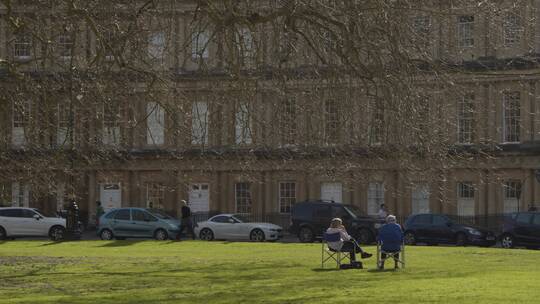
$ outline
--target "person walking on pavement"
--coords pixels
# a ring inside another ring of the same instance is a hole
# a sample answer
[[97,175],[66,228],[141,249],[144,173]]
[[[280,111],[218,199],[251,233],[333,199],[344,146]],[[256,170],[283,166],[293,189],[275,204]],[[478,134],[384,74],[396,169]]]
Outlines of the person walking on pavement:
[[104,209],[103,209],[101,201],[96,201],[96,226],[99,225],[99,220],[101,216],[105,213]]
[[183,232],[187,227],[187,233],[191,233],[193,241],[194,239],[195,241],[195,233],[193,227],[191,210],[188,205],[188,201],[183,200],[181,201],[183,205],[181,209],[181,220],[180,231],[178,235],[178,240],[180,240]]

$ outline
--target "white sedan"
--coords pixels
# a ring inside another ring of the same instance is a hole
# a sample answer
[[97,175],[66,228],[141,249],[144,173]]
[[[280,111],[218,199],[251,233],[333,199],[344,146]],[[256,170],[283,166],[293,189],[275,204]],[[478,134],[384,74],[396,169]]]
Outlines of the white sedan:
[[196,234],[200,239],[209,241],[215,239],[248,239],[252,241],[262,241],[267,240],[272,241],[282,238],[283,234],[283,230],[280,226],[269,223],[251,223],[244,219],[241,215],[229,214],[221,214],[212,217],[206,221],[197,223],[194,229]]

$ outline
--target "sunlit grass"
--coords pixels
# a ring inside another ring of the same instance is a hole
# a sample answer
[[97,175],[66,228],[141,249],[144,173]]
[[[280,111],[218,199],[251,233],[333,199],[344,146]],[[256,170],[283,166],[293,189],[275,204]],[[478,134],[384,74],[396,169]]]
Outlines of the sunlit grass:
[[375,272],[375,258],[364,260],[367,270],[320,270],[321,244],[246,243],[186,241],[182,242],[134,241],[91,241],[56,243],[33,241],[0,242],[0,303],[308,303],[515,303],[538,303],[540,296],[540,281],[539,251],[465,247],[407,247],[407,269],[397,271]]

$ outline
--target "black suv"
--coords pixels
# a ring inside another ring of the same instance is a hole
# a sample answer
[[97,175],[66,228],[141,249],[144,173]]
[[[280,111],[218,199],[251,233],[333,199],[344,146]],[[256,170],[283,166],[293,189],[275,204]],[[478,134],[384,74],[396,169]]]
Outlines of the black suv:
[[540,212],[524,212],[520,213],[514,213],[507,219],[503,225],[503,231],[501,237],[501,245],[505,248],[512,248],[516,246],[523,246],[529,248],[540,248]]
[[404,227],[406,244],[413,245],[419,242],[430,244],[439,244],[444,243],[462,246],[469,244],[483,246],[493,246],[496,242],[496,235],[491,231],[465,224],[458,223],[457,220],[453,220],[450,216],[439,214],[418,214],[410,216],[406,222]]
[[314,200],[309,200],[304,202],[296,203],[291,210],[291,223],[290,232],[298,235],[300,242],[313,242],[316,238],[320,238],[329,226],[333,218],[341,218],[349,234],[355,238],[359,242],[364,244],[373,242],[377,233],[377,230],[385,221],[376,218],[362,215],[362,212],[355,206],[336,203],[332,201]]

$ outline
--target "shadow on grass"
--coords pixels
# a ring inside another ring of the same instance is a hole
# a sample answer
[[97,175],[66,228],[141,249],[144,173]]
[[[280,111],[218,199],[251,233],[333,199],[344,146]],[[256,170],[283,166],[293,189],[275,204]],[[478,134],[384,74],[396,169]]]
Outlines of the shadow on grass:
[[110,241],[98,247],[122,247],[129,246],[142,242],[146,241],[144,240],[117,240],[113,241]]
[[61,240],[59,241],[53,241],[40,245],[40,247],[47,246],[55,245],[67,242],[62,240]]
[[400,272],[401,269],[388,268],[380,270],[380,269],[375,268],[373,269],[366,270],[371,273],[383,273],[392,272],[392,273],[396,272]]
[[[315,272],[328,272],[339,271],[343,269],[333,268],[313,268],[312,271]],[[346,270],[348,269],[344,269],[342,270]]]

